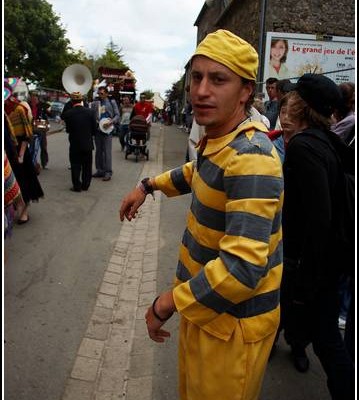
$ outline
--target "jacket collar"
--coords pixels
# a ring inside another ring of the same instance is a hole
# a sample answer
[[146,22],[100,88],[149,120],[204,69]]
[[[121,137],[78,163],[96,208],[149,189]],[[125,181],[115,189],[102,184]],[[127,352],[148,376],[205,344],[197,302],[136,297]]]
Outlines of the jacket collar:
[[261,122],[253,121],[249,118],[248,118],[240,124],[235,130],[228,134],[217,138],[208,138],[206,134],[201,140],[196,147],[200,147],[202,141],[207,141],[204,149],[202,155],[205,156],[218,152],[224,148],[236,138],[240,134],[247,131],[252,130],[258,130],[262,132],[266,132],[267,130],[265,126]]

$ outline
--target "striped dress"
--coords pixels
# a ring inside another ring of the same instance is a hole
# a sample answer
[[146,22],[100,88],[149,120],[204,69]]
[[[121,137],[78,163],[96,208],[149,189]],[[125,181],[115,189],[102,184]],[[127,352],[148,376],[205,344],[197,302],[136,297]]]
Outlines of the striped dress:
[[7,155],[4,151],[4,236],[5,238],[11,234],[11,230],[15,216],[15,210],[17,206],[24,206],[24,204],[19,186],[7,157]]
[[192,201],[187,220],[187,225],[181,243],[173,295],[177,310],[182,316],[211,335],[226,341],[230,338],[238,323],[240,323],[245,340],[252,341],[260,340],[277,329],[279,322],[279,290],[282,272],[282,243],[281,212],[283,200],[283,183],[281,162],[273,145],[264,132],[264,125],[246,119],[233,133],[218,138],[208,139],[203,153],[198,155],[199,159],[155,177],[156,187],[168,196],[175,196],[192,192]]

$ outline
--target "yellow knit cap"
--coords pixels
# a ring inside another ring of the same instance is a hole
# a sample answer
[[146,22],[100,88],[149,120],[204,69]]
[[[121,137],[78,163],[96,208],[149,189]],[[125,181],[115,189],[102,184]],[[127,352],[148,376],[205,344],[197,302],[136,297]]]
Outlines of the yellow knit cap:
[[226,66],[238,75],[249,80],[256,80],[258,65],[258,55],[255,49],[247,42],[229,31],[221,29],[207,35],[203,41],[198,45],[193,57],[197,55],[203,55]]

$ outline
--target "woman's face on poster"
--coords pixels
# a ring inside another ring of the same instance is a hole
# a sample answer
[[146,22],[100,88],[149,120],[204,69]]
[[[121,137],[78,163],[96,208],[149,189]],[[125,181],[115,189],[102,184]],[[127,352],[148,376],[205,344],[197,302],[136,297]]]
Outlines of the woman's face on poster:
[[283,56],[285,55],[286,51],[286,46],[284,41],[282,40],[278,40],[277,42],[273,43],[272,42],[271,51],[271,58],[272,60],[280,62]]

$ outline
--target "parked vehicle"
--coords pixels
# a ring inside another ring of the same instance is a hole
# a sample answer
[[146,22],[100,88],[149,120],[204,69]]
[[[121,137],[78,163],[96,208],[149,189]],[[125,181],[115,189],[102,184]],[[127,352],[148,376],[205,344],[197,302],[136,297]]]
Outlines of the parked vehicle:
[[54,101],[50,103],[51,105],[50,118],[53,119],[58,119],[60,116],[64,107],[65,103],[57,101]]

